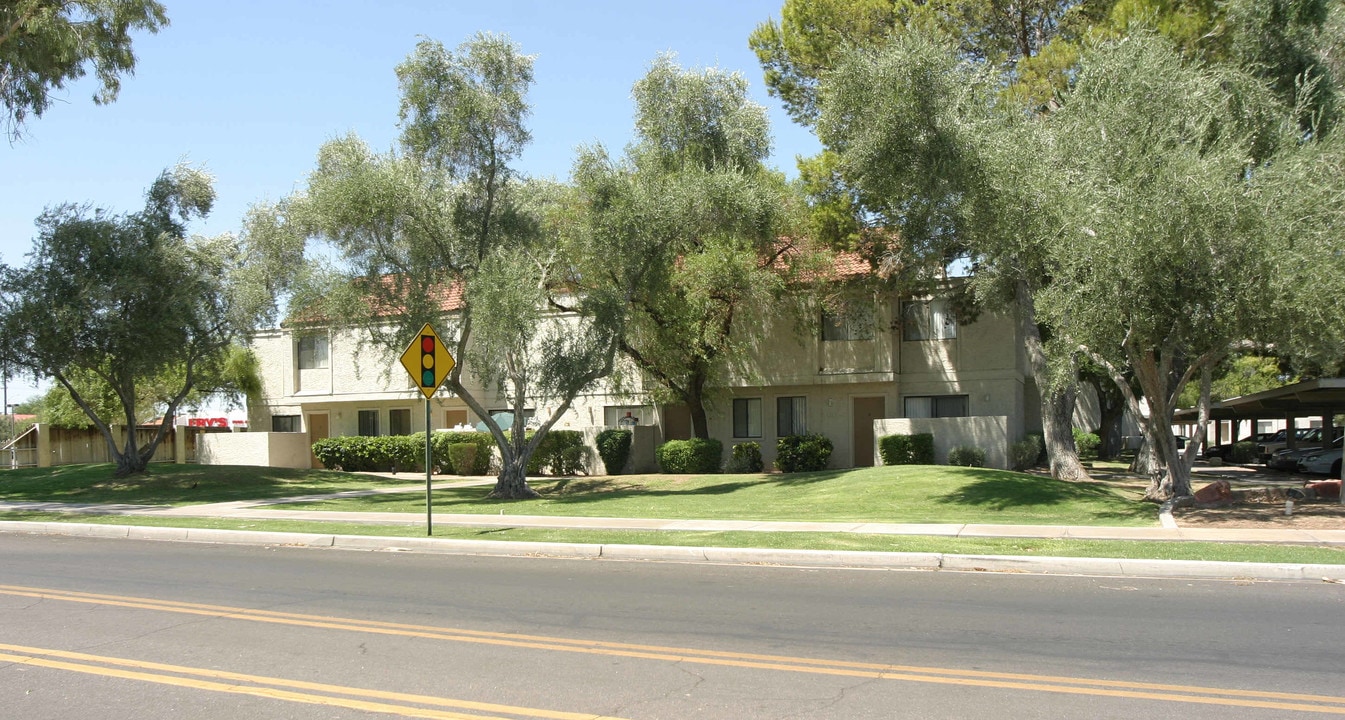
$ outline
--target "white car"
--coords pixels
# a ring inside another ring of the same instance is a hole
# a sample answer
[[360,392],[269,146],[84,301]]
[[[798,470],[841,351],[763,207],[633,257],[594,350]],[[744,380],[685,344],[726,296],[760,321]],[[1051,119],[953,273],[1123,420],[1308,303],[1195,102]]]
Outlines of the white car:
[[1322,452],[1305,456],[1299,463],[1299,469],[1305,473],[1323,474],[1338,479],[1341,475],[1341,465],[1342,451],[1340,447]]

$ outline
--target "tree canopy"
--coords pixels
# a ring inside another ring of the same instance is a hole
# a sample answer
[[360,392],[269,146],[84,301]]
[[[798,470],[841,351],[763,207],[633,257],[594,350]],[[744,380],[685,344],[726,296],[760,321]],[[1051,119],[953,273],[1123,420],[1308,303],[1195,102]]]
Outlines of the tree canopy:
[[[444,383],[490,429],[501,452],[502,468],[493,495],[500,497],[535,497],[526,480],[526,463],[547,432],[581,392],[611,371],[625,305],[610,287],[578,295],[572,293],[571,191],[554,183],[521,177],[512,166],[528,141],[526,95],[533,81],[533,59],[506,37],[482,33],[451,51],[435,40],[424,39],[396,70],[402,92],[400,148],[378,154],[353,135],[325,143],[305,190],[273,206],[258,207],[251,215],[247,234],[275,273],[268,285],[293,290],[292,321],[321,323],[362,333],[392,358],[424,323],[433,322],[458,361]],[[322,271],[319,260],[309,260],[307,278],[284,275],[299,268],[305,239],[329,242],[340,255],[340,266]],[[515,418],[507,434],[487,409],[488,397],[506,401]],[[525,408],[552,405],[532,436],[525,435]],[[465,382],[464,371],[479,380],[489,396]]]
[[132,32],[140,30],[154,33],[169,23],[164,6],[153,0],[7,0],[0,4],[0,102],[4,106],[6,126],[13,137],[19,135],[29,116],[40,117],[51,105],[50,93],[85,75],[91,67],[99,83],[93,102],[100,104],[112,102],[119,92],[121,76],[133,73],[136,60],[132,47]]
[[789,195],[783,177],[764,168],[770,142],[765,109],[749,100],[744,77],[714,68],[691,70],[680,68],[669,55],[656,59],[633,91],[636,108],[636,139],[622,158],[612,158],[602,146],[581,149],[573,178],[584,207],[585,262],[580,277],[584,288],[595,289],[611,285],[629,288],[630,316],[619,344],[625,357],[656,384],[653,394],[657,400],[687,405],[694,437],[708,437],[705,403],[711,388],[725,380],[729,369],[746,355],[751,339],[766,331],[771,319],[768,308],[782,308],[787,266],[770,262],[783,250],[781,235],[789,216]]
[[[180,404],[195,391],[211,391],[225,382],[233,344],[256,325],[259,309],[242,303],[233,283],[241,258],[236,241],[228,235],[214,238],[187,237],[187,223],[208,213],[215,198],[211,178],[199,169],[181,166],[165,171],[148,189],[143,211],[121,215],[83,205],[66,204],[49,209],[38,219],[39,233],[26,266],[0,268],[0,354],[8,364],[35,378],[52,377],[102,433],[121,476],[142,471],[169,428]],[[153,440],[142,448],[130,432],[121,448],[111,431],[107,400],[114,397],[118,424],[135,427],[143,410],[146,386],[159,387],[164,418]]]

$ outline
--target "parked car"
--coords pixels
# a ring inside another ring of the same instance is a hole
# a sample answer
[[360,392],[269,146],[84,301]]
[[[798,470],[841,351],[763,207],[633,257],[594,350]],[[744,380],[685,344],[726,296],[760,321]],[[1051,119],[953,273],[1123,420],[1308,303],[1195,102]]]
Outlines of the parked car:
[[[1280,430],[1268,441],[1258,445],[1258,459],[1266,463],[1273,455],[1277,451],[1287,447],[1287,430]],[[1299,428],[1295,430],[1296,446],[1302,444],[1320,444],[1321,434],[1321,428]]]
[[[1293,449],[1286,448],[1276,451],[1266,463],[1267,467],[1274,469],[1289,470],[1299,470],[1300,462],[1309,455],[1319,454],[1324,450],[1319,446],[1310,446]],[[1332,446],[1338,448],[1342,447],[1342,442],[1345,438],[1337,437]]]
[[[1231,453],[1234,443],[1226,443],[1206,448],[1202,456],[1207,459],[1217,457],[1223,459],[1227,459]],[[1265,443],[1270,441],[1276,433],[1258,433],[1244,437],[1239,442]]]
[[1340,478],[1341,468],[1342,449],[1338,448],[1305,456],[1299,463],[1299,469],[1304,473],[1322,474],[1336,478]]

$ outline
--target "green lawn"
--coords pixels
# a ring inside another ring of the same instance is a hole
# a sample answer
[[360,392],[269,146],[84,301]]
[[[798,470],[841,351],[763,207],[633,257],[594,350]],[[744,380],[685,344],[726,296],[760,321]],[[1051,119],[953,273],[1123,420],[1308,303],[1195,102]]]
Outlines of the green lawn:
[[[537,480],[531,484],[544,496],[540,500],[502,501],[487,499],[488,487],[455,488],[435,491],[435,511],[454,513],[653,518],[920,523],[960,523],[1157,526],[1157,507],[1138,501],[1141,489],[1132,483],[1065,483],[1041,476],[989,469],[942,466],[894,466],[783,475],[715,475],[695,476],[649,475]],[[350,511],[424,512],[423,491],[409,493],[291,504],[282,507]]]
[[[838,533],[744,532],[701,532],[533,529],[525,528],[467,528],[436,525],[433,537],[444,538],[506,541],[770,548],[851,551],[920,552],[972,555],[1007,555],[1141,559],[1164,559],[1309,564],[1345,564],[1345,548],[1237,543],[1071,540],[1007,538],[959,538]],[[85,522],[89,523],[401,537],[425,537],[423,525],[398,526],[307,521],[66,515],[57,513],[13,512],[0,514],[2,520]]]
[[181,505],[284,497],[414,483],[414,475],[398,480],[386,480],[373,476],[320,470],[158,463],[150,465],[149,475],[119,479],[113,477],[114,465],[105,464],[0,470],[0,501],[37,502],[149,504]]

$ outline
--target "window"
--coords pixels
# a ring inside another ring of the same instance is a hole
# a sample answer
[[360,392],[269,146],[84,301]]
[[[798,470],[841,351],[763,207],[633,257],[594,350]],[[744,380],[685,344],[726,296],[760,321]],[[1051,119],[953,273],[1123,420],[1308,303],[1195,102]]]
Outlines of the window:
[[647,425],[651,424],[653,416],[652,408],[645,406],[604,406],[604,425],[608,427],[625,427],[637,425]]
[[738,438],[761,438],[761,422],[762,402],[760,398],[738,398],[733,400],[733,437]]
[[298,363],[299,369],[319,369],[328,367],[328,337],[321,335],[312,335],[299,338],[298,343]]
[[968,395],[949,395],[947,396],[914,396],[905,398],[905,418],[927,418],[960,417],[968,416]]
[[412,433],[411,428],[411,409],[393,409],[389,411],[389,435],[409,435]]
[[910,301],[902,303],[903,331],[903,340],[911,341],[920,340],[939,340],[957,338],[957,325],[951,309],[945,299],[935,299],[928,301]]
[[807,433],[806,422],[806,397],[798,396],[794,397],[777,397],[777,437],[785,437],[795,435],[801,435]]
[[822,338],[823,342],[840,341],[858,341],[874,339],[874,331],[875,323],[873,307],[868,304],[856,303],[838,314],[824,310],[822,314]]
[[379,436],[378,410],[358,410],[358,434],[361,436]]
[[273,415],[271,432],[292,432],[294,433],[301,432],[301,417],[297,415]]

